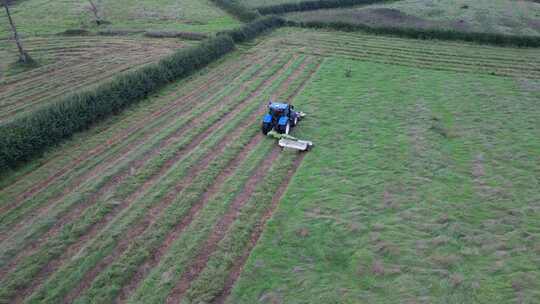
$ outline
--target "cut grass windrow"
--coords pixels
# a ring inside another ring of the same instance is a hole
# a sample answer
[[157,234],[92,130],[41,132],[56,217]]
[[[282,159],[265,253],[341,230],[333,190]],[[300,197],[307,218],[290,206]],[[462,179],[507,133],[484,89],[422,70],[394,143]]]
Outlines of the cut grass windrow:
[[[197,120],[204,120],[206,115],[213,112],[210,107],[221,101],[214,94],[211,100],[216,99],[215,102],[211,102],[205,107],[197,108],[190,118],[183,120],[177,119],[172,121],[181,122],[180,126],[175,127],[177,131],[167,134],[167,132],[161,132],[160,136],[155,137],[150,143],[144,145],[153,148],[142,154],[138,152],[146,151],[139,147],[137,150],[139,157],[135,156],[135,160],[128,162],[122,166],[121,174],[113,177],[105,184],[100,186],[98,192],[89,199],[90,203],[94,201],[100,193],[105,193],[111,190],[111,187],[121,182],[126,176],[140,168],[146,161],[176,140],[176,138],[181,137],[186,128],[180,128],[191,124],[194,117],[197,117]],[[95,177],[99,174],[103,174],[105,168],[110,168],[115,166],[115,162],[100,160],[102,164],[110,164],[106,167],[94,169],[83,176],[87,181],[91,177]],[[85,207],[88,204],[76,204],[77,208],[69,211],[68,218],[77,218],[82,210],[77,210]],[[45,214],[49,217],[59,218],[59,212],[51,212],[48,208],[40,214]],[[119,156],[115,156],[115,160],[129,160],[121,156],[127,152],[116,152]],[[251,74],[261,70],[257,69],[244,76],[247,79],[255,75]],[[139,143],[146,141],[150,134],[148,134],[139,139]],[[43,221],[48,225],[52,223],[51,219],[43,218]],[[53,205],[54,201],[59,201],[63,196],[49,203],[46,207]],[[58,221],[60,226],[67,221],[60,219]],[[221,93],[222,96],[231,92],[226,91]],[[35,227],[38,226],[34,224],[29,227]],[[135,148],[130,145],[132,151]],[[184,108],[178,111],[183,112]],[[67,193],[64,190],[63,194]],[[97,190],[91,190],[96,192]]]
[[[248,67],[247,63],[242,65],[234,65],[230,67],[234,72],[220,71],[214,74],[208,79],[200,84],[200,87],[196,88],[188,94],[177,99],[149,115],[145,115],[141,119],[137,119],[135,124],[121,132],[112,133],[110,138],[106,137],[106,142],[97,144],[98,146],[88,151],[74,161],[75,162],[58,170],[52,175],[47,178],[43,178],[41,182],[29,187],[22,188],[27,190],[16,196],[8,207],[1,206],[3,211],[18,205],[24,200],[38,193],[49,186],[52,181],[69,173],[79,164],[84,160],[90,159],[106,151],[110,151],[117,144],[126,142],[127,138],[134,137],[135,133],[149,126],[155,127],[161,124],[160,119],[166,118],[169,114],[179,112],[178,106],[186,103],[196,97],[207,93],[209,88],[219,88],[217,81],[225,83],[235,79],[226,77],[228,73],[238,77]],[[111,127],[105,131],[115,132]],[[16,187],[18,183],[14,183],[14,185],[6,190]],[[174,92],[165,98],[173,97]],[[26,181],[26,179],[20,179],[18,180]]]
[[[256,108],[261,108],[260,103],[247,104],[247,102],[252,102],[257,96],[257,90],[250,94],[248,98],[241,102],[239,107],[238,107],[221,120],[229,124],[216,129],[220,130],[213,134],[213,140],[220,139],[219,143],[215,145],[217,147],[208,152],[207,156],[202,159],[201,162],[185,175],[186,177],[178,184],[174,188],[163,200],[151,207],[146,218],[142,222],[145,228],[139,230],[144,232],[143,237],[147,232],[156,234],[151,228],[158,218],[161,226],[168,221],[160,217],[162,213],[174,200],[178,196],[182,196],[182,190],[189,186],[193,181],[194,177],[206,168],[212,159],[223,152],[228,143],[235,141],[242,131],[256,120],[256,114],[260,114],[260,111],[253,113]],[[81,280],[81,284],[70,292],[64,301],[71,302],[84,290],[89,287],[95,277],[103,271],[117,256],[121,255],[123,251],[127,250],[134,237],[122,237],[125,242],[121,242],[115,249],[112,254],[102,261],[93,269],[86,273],[85,277]],[[145,246],[149,246],[153,242],[142,242],[143,246],[139,245],[131,249],[136,251],[147,250]],[[110,277],[114,277],[119,279],[126,274],[124,270],[120,273],[110,276],[106,276],[106,281],[111,281]],[[97,292],[102,293],[106,292],[108,283],[101,285]],[[167,212],[165,212],[167,217],[174,213],[174,209]],[[179,221],[178,219],[174,219],[169,226]],[[158,239],[158,235],[153,237],[148,239]],[[245,91],[241,87],[238,92]],[[132,230],[139,231],[137,227]],[[144,229],[150,227],[149,231]],[[135,265],[131,262],[127,264]]]
[[[228,295],[230,288],[227,284],[232,286],[239,274],[238,270],[244,263],[259,237],[266,221],[271,215],[286,188],[290,179],[303,158],[304,154],[300,154],[295,160],[284,181],[279,186],[274,181],[279,179],[279,172],[288,167],[288,155],[280,157],[277,161],[278,169],[273,170],[265,180],[263,190],[256,192],[250,200],[256,202],[250,205],[238,215],[239,219],[229,228],[231,232],[218,244],[213,245],[207,250],[203,250],[205,256],[200,256],[196,258],[198,266],[194,266],[199,271],[188,273],[189,280],[181,282],[176,286],[182,285],[181,289],[177,289],[178,293],[173,302],[180,302],[183,294],[187,292],[186,297],[189,303],[210,302],[219,294]],[[311,64],[301,82],[290,92],[285,91],[280,94],[291,103],[294,98],[303,88],[314,73],[318,70],[320,63],[316,61]],[[247,236],[252,232],[242,231],[247,229],[249,231],[253,230],[249,243],[242,256],[235,259],[232,255],[239,252],[239,248],[245,247],[242,242],[247,242],[247,238],[241,238]],[[266,198],[271,198],[271,203],[265,204],[265,198],[270,193],[276,193]],[[254,204],[257,211],[254,215],[249,215]],[[227,282],[223,285],[229,269],[232,269]],[[265,210],[264,216],[258,215]],[[269,205],[268,209],[263,209],[265,205]],[[213,254],[211,249],[217,250]]]
[[314,37],[308,33],[302,37],[293,34],[287,39],[279,40],[282,44],[300,51],[300,53],[336,56],[352,59],[367,60],[375,62],[434,69],[439,70],[448,70],[457,72],[480,73],[493,75],[516,76],[534,79],[540,78],[540,69],[535,65],[536,59],[529,50],[513,49],[510,53],[506,48],[501,55],[491,48],[472,45],[451,45],[452,49],[446,48],[444,43],[429,45],[415,41],[396,39],[390,40],[370,35],[351,35],[338,33],[331,35],[323,32],[320,36]]
[[208,260],[204,269],[191,284],[185,295],[185,299],[190,303],[224,303],[241,272],[242,268],[259,239],[267,221],[272,215],[285,191],[292,177],[300,165],[305,154],[300,153],[296,155],[284,154],[277,160],[277,166],[271,170],[269,177],[254,194],[247,206],[243,209],[235,222],[230,228],[226,236],[218,245]]
[[[150,252],[151,259],[149,259],[137,269],[136,273],[130,283],[125,285],[125,282],[117,282],[114,286],[126,285],[122,290],[120,298],[120,302],[124,302],[132,291],[137,287],[140,281],[144,279],[149,270],[153,268],[159,261],[161,256],[166,252],[168,247],[176,240],[185,227],[189,225],[198,212],[208,201],[209,197],[206,193],[213,193],[213,190],[209,190],[202,196],[204,197],[189,210],[189,215],[181,219],[173,219],[170,226],[174,226],[177,223],[174,229],[168,233],[166,237],[160,235],[149,238],[153,240],[165,238],[166,241],[162,243],[159,248],[155,248],[160,242],[145,241],[144,244],[153,244],[154,248],[150,249],[145,249],[144,246],[138,246],[133,250],[146,250],[146,252]],[[118,278],[126,277],[126,270],[119,266],[116,269],[113,265],[112,270],[109,270],[107,275],[101,275],[105,283],[95,283],[92,288],[90,298],[97,298],[104,300],[107,294],[114,294],[118,291],[107,291],[108,282],[111,277]],[[258,106],[258,110],[254,112],[246,119],[242,119],[244,122],[237,131],[247,128],[256,122],[267,107],[263,104]],[[293,66],[294,71],[277,91],[285,91],[288,87],[292,80],[296,79],[305,70],[306,62],[302,62],[302,64],[297,68]],[[229,170],[225,170],[216,178],[216,182],[212,185],[211,189],[216,189],[220,187],[225,177],[230,173]],[[127,262],[122,260],[115,262],[115,265],[138,265],[133,261]],[[249,147],[260,141],[261,136],[257,135],[252,142],[246,146]],[[117,269],[122,269],[121,273],[115,274],[110,272],[119,270]],[[113,299],[109,295],[106,301],[110,301]],[[127,256],[128,260],[130,256],[128,251]],[[245,150],[240,155],[247,153]],[[232,163],[238,163],[238,159]],[[134,255],[137,256],[148,256],[146,255]],[[158,222],[163,223],[163,219]]]
[[[117,214],[143,195],[147,189],[161,180],[161,177],[172,170],[173,165],[185,157],[185,153],[192,150],[214,130],[219,127],[221,119],[226,115],[231,113],[231,106],[238,108],[237,104],[219,109],[221,110],[207,120],[200,119],[203,125],[198,127],[192,126],[188,134],[179,142],[165,150],[160,151],[159,157],[153,159],[146,167],[127,179],[123,187],[118,189],[115,193],[108,196],[84,213],[81,220],[74,224],[63,227],[59,235],[47,243],[33,256],[23,259],[19,266],[13,275],[18,278],[17,272],[23,273],[33,273],[41,268],[36,261],[36,254],[44,263],[51,258],[59,255],[64,247],[75,241],[82,235],[81,239],[70,247],[68,251],[76,251],[90,236],[94,235]],[[8,280],[15,284],[27,284],[22,280]],[[54,267],[44,267],[49,271],[41,272],[45,276]],[[48,264],[58,264],[59,260]],[[33,269],[31,272],[27,268]]]
[[[98,155],[110,152],[118,144],[128,143],[138,137],[136,133],[149,127],[155,128],[161,126],[162,120],[172,114],[183,110],[182,106],[196,106],[188,102],[194,98],[199,98],[220,88],[220,82],[224,85],[234,79],[225,76],[229,74],[235,76],[241,75],[248,66],[249,62],[242,65],[224,65],[227,69],[219,69],[207,79],[200,77],[187,84],[194,88],[189,94],[179,97],[172,93],[165,97],[168,104],[164,105],[158,105],[157,109],[149,115],[139,110],[137,115],[127,115],[114,125],[109,125],[92,137],[85,141],[81,140],[67,154],[83,154],[70,160],[65,154],[57,154],[48,159],[35,170],[19,176],[11,186],[5,189],[6,202],[13,201],[10,205],[15,205],[49,187],[53,181],[70,173],[85,161],[94,159]],[[78,152],[83,144],[87,148]],[[32,180],[40,181],[32,185]],[[172,97],[174,102],[167,101]],[[193,87],[194,83],[200,87]],[[68,163],[65,166],[62,162]],[[116,127],[121,127],[118,131]],[[69,159],[64,162],[64,158]],[[10,200],[10,196],[15,197]]]
[[[57,211],[53,212],[43,212],[40,221],[44,224],[40,227],[36,222],[32,225],[28,225],[28,229],[33,228],[35,233],[46,231],[46,228],[56,222],[55,227],[49,231],[46,236],[37,240],[36,243],[43,242],[52,236],[68,222],[72,219],[78,218],[84,209],[95,202],[99,198],[101,194],[110,192],[113,186],[117,186],[127,175],[132,174],[142,166],[150,157],[155,155],[176,140],[175,137],[170,136],[163,138],[159,136],[156,138],[161,141],[157,148],[153,147],[155,143],[150,143],[146,145],[153,148],[141,155],[139,152],[139,158],[124,164],[122,167],[122,175],[117,175],[95,184],[93,188],[86,190],[93,193],[90,197],[86,196],[80,197],[76,194],[75,198],[75,202],[71,202],[71,205],[75,204],[75,209],[66,209],[70,206],[69,201],[63,201],[59,207],[64,207],[59,210],[70,210],[64,217],[60,217],[61,214]],[[195,113],[198,121],[204,120],[207,114],[214,112],[203,107],[198,109],[199,114]],[[26,232],[25,239],[31,238],[36,239],[36,236]],[[178,120],[184,125],[191,120]],[[30,253],[26,249],[23,254],[27,255]],[[36,247],[34,243],[30,242],[31,247]],[[247,77],[254,76],[248,73]],[[174,133],[172,135],[180,135]],[[167,134],[167,131],[162,133]],[[18,242],[21,244],[24,242]]]
[[[148,179],[151,175],[146,175],[147,177],[143,174],[142,176],[138,176],[138,180],[143,181],[147,181],[140,187],[129,187],[132,185],[130,183],[126,183],[128,187],[125,187],[121,190],[126,191],[130,191],[126,188],[134,188],[137,190],[126,200],[131,202],[137,199],[143,195],[147,189],[151,188],[151,185],[156,184],[158,180],[161,180],[158,175],[153,175],[152,179]],[[106,226],[110,230],[113,225],[116,230],[126,226],[130,224],[130,218],[133,220],[137,218],[137,215],[142,216],[140,213],[141,209],[134,210],[135,214],[129,211],[133,208],[128,208],[121,213],[119,218],[112,223]],[[57,259],[51,262],[49,266],[52,264],[53,267],[44,267],[45,270],[41,272],[40,278],[42,276],[41,280],[38,279],[34,281],[37,282],[42,281],[47,275],[47,273],[50,273],[56,269],[61,265],[61,261],[67,258],[71,254],[68,254],[65,256]],[[83,244],[79,242],[69,247],[68,251],[72,254],[78,251],[78,250]],[[174,161],[162,167],[167,168],[171,167],[170,169],[165,171],[173,172],[174,168],[173,164],[178,163],[179,159],[174,159]],[[194,149],[198,145],[197,141],[192,139],[187,138],[185,142],[190,142]],[[156,198],[147,200],[147,205],[155,201]],[[34,288],[35,288],[40,284],[33,283],[34,287],[27,288],[29,291]],[[125,200],[120,206],[124,205],[124,208],[132,204],[127,204]],[[222,113],[230,113],[230,109],[223,109]],[[162,187],[165,187],[163,180],[158,184]],[[118,220],[126,224],[122,225],[117,224]],[[88,234],[82,236],[82,240],[86,241],[85,238]],[[137,204],[137,208],[142,208],[141,204]],[[46,251],[41,253],[43,255],[49,253]],[[132,216],[128,216],[125,214],[132,214]],[[102,225],[94,225],[100,227],[104,225]],[[113,243],[114,243],[114,239],[110,239]],[[200,138],[201,141],[205,138]],[[127,216],[127,219],[124,218]],[[161,161],[162,163],[165,161]],[[209,135],[210,133],[206,134]]]
[[[12,119],[20,113],[27,112],[37,105],[49,102],[55,97],[65,94],[84,86],[88,86],[98,83],[111,76],[144,65],[172,52],[178,45],[166,43],[165,47],[161,47],[161,43],[154,46],[146,46],[134,41],[133,45],[126,45],[122,47],[106,47],[102,49],[90,46],[86,54],[65,54],[60,50],[54,54],[49,54],[38,51],[33,53],[40,57],[46,57],[48,61],[55,61],[58,56],[66,59],[58,64],[52,63],[55,67],[50,74],[43,73],[27,80],[14,83],[8,78],[7,82],[0,94],[1,103],[0,108],[0,121],[7,121]],[[77,55],[82,58],[71,59],[73,55]],[[29,86],[36,83],[41,85]]]
[[236,196],[234,200],[230,205],[227,211],[216,224],[212,232],[205,242],[203,246],[199,249],[199,253],[191,263],[185,269],[180,279],[167,298],[166,303],[179,303],[186,290],[188,289],[192,280],[196,279],[198,275],[206,265],[211,253],[216,249],[218,243],[222,240],[230,226],[238,217],[242,208],[247,204],[259,184],[265,184],[270,177],[268,173],[280,154],[280,148],[276,146],[272,150],[271,154],[264,159],[262,163],[244,185],[241,192]]
[[[144,281],[145,284],[138,288],[130,299],[130,302],[142,303],[159,302],[164,302],[167,295],[173,287],[175,276],[179,275],[182,268],[197,252],[199,246],[208,236],[213,225],[225,211],[233,200],[242,190],[244,185],[274,147],[274,143],[270,141],[264,141],[262,135],[256,135],[244,151],[248,156],[242,165],[236,170],[232,172],[225,172],[219,176],[222,183],[216,183],[205,191],[201,199],[205,205],[199,212],[198,216],[187,226],[182,230],[177,239],[170,240],[158,265]],[[255,128],[250,129],[255,133],[260,132]]]

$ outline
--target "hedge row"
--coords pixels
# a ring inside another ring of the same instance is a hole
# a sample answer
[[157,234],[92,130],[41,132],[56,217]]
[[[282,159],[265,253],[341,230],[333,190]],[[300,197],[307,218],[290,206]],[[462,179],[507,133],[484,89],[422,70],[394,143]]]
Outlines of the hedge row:
[[413,28],[391,27],[376,27],[360,24],[354,24],[343,22],[321,22],[317,21],[303,22],[287,21],[287,25],[292,26],[312,28],[329,28],[344,31],[360,31],[372,34],[389,35],[407,38],[420,39],[434,39],[452,41],[462,41],[501,46],[534,47],[540,47],[540,37],[530,36],[519,36],[502,34],[471,32],[463,32],[451,30],[439,29],[425,29]]
[[173,31],[147,31],[143,34],[147,37],[156,38],[180,38],[188,40],[203,40],[209,38],[208,34],[202,33],[193,32]]
[[359,5],[366,5],[378,3],[389,2],[393,2],[397,0],[309,0],[293,3],[287,3],[262,7],[258,7],[257,10],[261,15],[280,14],[297,11],[303,11],[336,8],[352,6]]
[[224,31],[219,33],[218,32],[218,36],[222,35],[226,35],[231,36],[235,43],[240,43],[254,38],[266,31],[279,27],[286,25],[286,20],[276,16],[267,16],[269,17],[264,17],[233,30]]
[[276,17],[264,17],[243,26],[237,29],[220,33],[217,37],[207,39],[197,46],[180,50],[154,64],[148,65],[138,70],[121,75],[92,89],[69,95],[54,103],[46,105],[39,109],[13,121],[0,125],[0,171],[10,168],[15,168],[18,164],[27,161],[40,154],[46,149],[108,117],[121,111],[131,105],[138,102],[165,85],[186,76],[228,53],[235,48],[235,42],[242,42],[254,38],[265,31],[286,24],[283,19]]
[[0,126],[0,171],[7,168],[13,168],[18,164],[28,160],[44,151],[48,147],[56,144],[77,132],[88,128],[93,124],[141,100],[161,87],[177,79],[184,77],[226,54],[234,49],[234,41],[228,36],[221,36],[204,41],[198,46],[182,49],[154,64],[146,66],[136,71],[127,73],[117,77],[111,81],[98,86],[96,88],[67,96],[56,102],[43,107],[21,118]]
[[236,0],[211,0],[214,4],[221,8],[225,11],[232,15],[237,17],[240,21],[248,22],[252,21],[260,17],[260,14],[255,10],[246,7],[237,3]]

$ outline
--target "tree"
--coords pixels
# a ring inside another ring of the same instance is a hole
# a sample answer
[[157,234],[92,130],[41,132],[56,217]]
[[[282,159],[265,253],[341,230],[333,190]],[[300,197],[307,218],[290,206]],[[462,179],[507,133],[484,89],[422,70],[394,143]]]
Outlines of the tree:
[[27,64],[33,62],[33,61],[26,51],[24,51],[22,44],[15,25],[10,13],[9,6],[9,0],[1,0],[6,12],[12,33],[19,52],[19,62]]
[[88,0],[89,4],[88,10],[94,14],[96,24],[99,25],[100,25],[104,22],[103,21],[101,14],[101,5],[100,1],[92,0]]

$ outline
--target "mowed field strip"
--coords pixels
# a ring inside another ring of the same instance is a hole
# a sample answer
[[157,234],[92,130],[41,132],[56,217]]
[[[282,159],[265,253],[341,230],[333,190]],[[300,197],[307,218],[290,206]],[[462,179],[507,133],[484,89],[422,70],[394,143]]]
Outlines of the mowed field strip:
[[[123,72],[134,69],[148,63],[154,62],[180,48],[186,44],[178,40],[168,39],[160,39],[113,37],[97,37],[54,37],[25,39],[25,48],[35,58],[42,63],[39,67],[28,71],[6,76],[1,79],[0,94],[0,123],[13,119],[19,115],[71,92],[76,92],[86,87],[99,83]],[[15,51],[12,44],[6,44],[6,53],[15,60]]]
[[[300,31],[283,29],[274,34],[277,39],[268,39],[263,47],[286,48],[308,54],[362,60],[371,62],[448,71],[518,77],[540,79],[540,58],[536,49],[517,49],[478,45],[466,43],[445,42],[427,43],[421,40],[417,40],[352,33],[340,33],[329,31],[316,31],[310,30]],[[284,38],[282,33],[290,31]]]
[[[0,255],[2,286],[0,296],[10,302],[59,302],[117,300],[127,301],[136,295],[136,290],[145,284],[150,269],[158,266],[176,243],[185,241],[183,230],[191,230],[193,225],[204,225],[208,240],[202,236],[191,245],[193,257],[202,256],[194,266],[186,262],[191,277],[201,272],[220,241],[228,240],[228,232],[240,216],[248,216],[258,221],[264,218],[261,207],[270,207],[274,195],[259,198],[255,209],[251,208],[261,188],[280,184],[295,166],[294,155],[289,155],[290,161],[283,161],[278,149],[259,134],[258,121],[264,112],[268,98],[292,99],[315,71],[319,63],[315,57],[261,52],[228,60],[200,76],[166,89],[150,101],[95,130],[82,141],[77,140],[52,153],[20,174],[9,177],[2,190],[1,251]],[[188,290],[182,282],[170,286],[171,299],[179,298]],[[227,193],[227,204],[215,196],[223,194],[222,187],[232,187],[237,190]],[[208,217],[199,218],[198,213],[213,212],[214,219],[223,213],[218,225]],[[110,272],[116,272],[118,283],[102,288],[103,282],[110,282]],[[177,280],[183,282],[188,269],[178,269]],[[262,185],[270,171],[275,183]]]

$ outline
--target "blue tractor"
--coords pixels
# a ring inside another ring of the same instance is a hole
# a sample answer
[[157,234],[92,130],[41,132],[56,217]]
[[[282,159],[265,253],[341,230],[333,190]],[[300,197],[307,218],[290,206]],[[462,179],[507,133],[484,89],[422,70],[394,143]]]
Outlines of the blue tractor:
[[262,127],[262,131],[265,135],[269,133],[273,129],[277,132],[281,134],[289,134],[290,130],[295,126],[303,115],[303,112],[296,112],[293,106],[287,103],[274,102],[270,101],[268,105],[269,110],[267,114],[263,117]]

